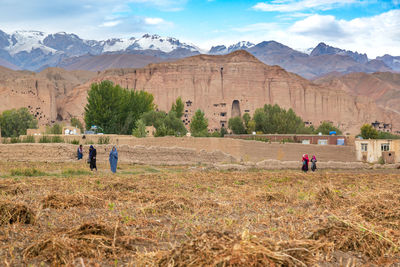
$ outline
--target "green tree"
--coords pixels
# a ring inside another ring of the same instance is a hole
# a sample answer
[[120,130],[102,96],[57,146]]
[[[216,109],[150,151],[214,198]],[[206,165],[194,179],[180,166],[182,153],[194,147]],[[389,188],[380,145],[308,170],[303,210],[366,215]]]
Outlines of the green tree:
[[338,128],[334,126],[331,122],[323,122],[323,123],[319,125],[319,126],[315,131],[316,133],[320,133],[320,132],[325,135],[330,135],[328,134],[332,131],[336,131],[337,135],[341,135],[342,133],[342,131]]
[[195,114],[192,118],[192,120],[190,124],[190,130],[192,135],[196,137],[204,137],[208,136],[208,120],[205,118],[205,114],[199,108],[195,113]]
[[81,133],[85,132],[84,131],[84,128],[82,122],[78,119],[74,117],[72,117],[70,121],[71,126],[75,127],[79,129],[80,129]]
[[139,138],[146,137],[147,135],[146,130],[146,126],[142,119],[139,119],[136,124],[136,128],[134,129],[133,130],[132,134],[137,137]]
[[268,104],[262,108],[256,109],[255,113],[253,118],[256,124],[255,131],[261,131],[267,134],[276,134],[274,133],[283,134],[293,134],[308,133],[309,129],[305,126],[303,120],[295,114],[295,113],[292,109],[286,110],[282,108],[275,104],[274,106]]
[[181,98],[182,97],[178,97],[176,100],[176,102],[172,104],[171,111],[173,111],[175,112],[177,117],[180,118],[183,116],[184,112],[184,104]]
[[16,137],[20,135],[26,135],[26,130],[32,128],[37,128],[38,123],[34,116],[30,114],[27,108],[21,108],[17,110],[15,109],[3,111],[4,112],[0,115],[0,119],[1,135],[4,137]]
[[49,134],[62,134],[62,130],[63,126],[61,124],[57,123],[56,123],[51,126],[52,127],[48,126],[46,128],[46,133]]
[[156,129],[161,126],[164,122],[165,118],[167,115],[167,113],[163,111],[156,111],[152,110],[142,114],[141,118],[147,127],[148,126],[154,126]]
[[246,133],[246,129],[244,125],[243,119],[241,117],[237,116],[237,117],[230,118],[228,122],[228,128],[231,129],[234,134],[244,134]]
[[377,139],[378,137],[378,132],[372,125],[368,124],[364,124],[361,128],[361,134],[362,138],[367,139]]
[[247,125],[247,132],[248,134],[252,134],[255,130],[256,126],[256,122],[254,120],[250,120]]
[[154,109],[153,96],[147,92],[141,91],[130,91],[112,83],[109,81],[103,81],[100,83],[93,83],[88,93],[88,102],[85,108],[85,114],[84,118],[87,129],[94,125],[100,126],[104,131],[104,133],[127,134],[132,134],[132,129],[136,128],[136,123],[140,118],[141,115],[146,112]]
[[246,128],[247,129],[249,121],[250,123],[251,118],[250,114],[246,112],[247,113],[244,113],[242,117],[243,119],[244,125]]

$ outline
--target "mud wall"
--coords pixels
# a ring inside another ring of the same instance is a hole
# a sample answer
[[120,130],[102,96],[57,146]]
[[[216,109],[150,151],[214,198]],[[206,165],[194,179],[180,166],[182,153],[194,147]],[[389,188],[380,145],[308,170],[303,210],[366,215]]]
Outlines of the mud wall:
[[[112,145],[116,145],[120,154],[120,160],[124,162],[150,163],[152,164],[156,162],[168,164],[172,162],[179,164],[189,164],[201,162],[207,163],[230,162],[244,162],[248,161],[257,162],[265,160],[296,161],[300,161],[302,154],[316,155],[319,162],[335,161],[338,162],[356,162],[355,148],[351,146],[317,145],[307,145],[291,143],[284,144],[245,140],[222,138],[191,138],[185,137],[179,138],[173,137],[151,138],[140,138],[121,136],[110,136],[110,145],[93,145],[97,148],[99,155],[99,160],[107,159],[110,150]],[[8,160],[49,161],[56,160],[61,161],[74,159],[77,145],[65,144],[9,144],[7,145],[0,145],[0,155],[3,160]],[[68,136],[66,141],[77,140],[84,144],[85,156],[87,156],[87,152],[89,147],[88,143],[97,143],[98,136],[89,136],[82,140],[80,136]]]

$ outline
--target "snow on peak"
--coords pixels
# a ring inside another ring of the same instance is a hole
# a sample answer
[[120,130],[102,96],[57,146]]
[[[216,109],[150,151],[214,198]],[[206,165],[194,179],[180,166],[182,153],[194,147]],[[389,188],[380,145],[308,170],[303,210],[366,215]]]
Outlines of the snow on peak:
[[112,52],[121,51],[125,50],[135,42],[135,38],[124,39],[112,38],[114,39],[109,39],[105,41],[104,40],[103,52]]
[[146,34],[134,42],[132,48],[134,50],[147,50],[145,49],[157,50],[162,51],[167,53],[179,48],[182,48],[187,49],[191,51],[199,51],[200,49],[193,45],[184,43],[181,43],[178,39],[170,37],[162,37],[158,35],[154,34],[155,35]]
[[45,33],[38,31],[16,31],[11,35],[10,44],[6,49],[12,55],[16,54],[23,51],[30,52],[35,49],[41,49],[45,54],[54,53],[57,51],[42,44],[47,35]]

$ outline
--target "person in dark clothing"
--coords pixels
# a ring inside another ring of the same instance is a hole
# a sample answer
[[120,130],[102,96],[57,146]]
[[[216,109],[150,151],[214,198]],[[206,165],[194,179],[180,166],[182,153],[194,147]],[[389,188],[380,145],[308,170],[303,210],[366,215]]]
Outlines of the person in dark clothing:
[[304,154],[302,158],[302,170],[305,172],[307,172],[309,168],[308,169],[309,163],[309,159],[307,154]]
[[315,155],[313,155],[311,161],[312,165],[311,163],[311,170],[314,172],[316,169],[317,168],[316,163],[317,161]]
[[77,150],[77,159],[80,160],[83,158],[83,150],[82,145],[80,145]]
[[94,168],[97,172],[96,159],[97,153],[95,148],[91,144],[89,151],[89,156],[90,168],[92,172]]

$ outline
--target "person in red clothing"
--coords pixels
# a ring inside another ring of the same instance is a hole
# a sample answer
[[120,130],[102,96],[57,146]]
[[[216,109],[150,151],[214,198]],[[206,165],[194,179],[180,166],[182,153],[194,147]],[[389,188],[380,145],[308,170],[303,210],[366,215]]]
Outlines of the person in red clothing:
[[305,172],[309,171],[308,170],[309,163],[309,159],[307,154],[304,154],[302,158],[302,170]]

